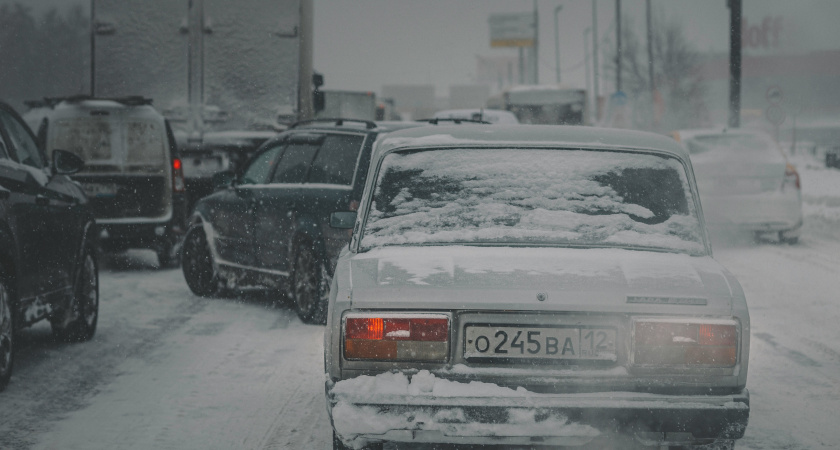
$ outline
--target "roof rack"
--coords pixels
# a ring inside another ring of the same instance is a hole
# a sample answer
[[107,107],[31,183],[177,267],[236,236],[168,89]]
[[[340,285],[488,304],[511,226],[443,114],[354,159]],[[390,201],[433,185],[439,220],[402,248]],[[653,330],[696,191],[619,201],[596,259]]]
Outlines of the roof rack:
[[321,119],[312,119],[300,121],[294,123],[289,126],[289,129],[295,128],[299,126],[314,123],[320,123],[322,122],[327,123],[332,122],[336,126],[340,126],[344,125],[344,122],[361,123],[365,124],[366,129],[372,129],[377,127],[376,123],[372,121],[367,120],[355,119],[333,118],[323,118]]
[[429,119],[421,119],[416,122],[427,122],[433,125],[436,125],[440,122],[451,122],[457,124],[465,123],[486,124],[490,124],[492,123],[482,120],[469,119],[455,118],[431,118]]
[[45,97],[40,100],[33,100],[25,101],[24,104],[30,108],[45,107],[53,108],[61,102],[76,103],[89,100],[108,100],[117,102],[127,106],[134,106],[151,105],[153,100],[142,96],[107,97],[94,97],[87,95],[72,95],[74,96],[56,97]]

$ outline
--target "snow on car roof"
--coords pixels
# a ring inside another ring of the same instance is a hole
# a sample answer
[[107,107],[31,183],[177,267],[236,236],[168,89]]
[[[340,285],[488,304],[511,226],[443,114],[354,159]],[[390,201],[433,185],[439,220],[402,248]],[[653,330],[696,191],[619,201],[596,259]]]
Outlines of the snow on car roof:
[[91,99],[75,102],[71,102],[63,101],[56,105],[52,112],[47,114],[53,118],[78,117],[80,110],[106,110],[114,114],[119,114],[126,113],[136,118],[148,118],[158,120],[164,117],[153,107],[149,105],[129,105],[112,100],[104,99]]
[[423,127],[397,131],[389,134],[378,144],[374,157],[378,158],[393,149],[402,148],[457,147],[461,146],[478,147],[496,147],[500,146],[525,147],[549,147],[639,150],[655,150],[672,154],[683,159],[688,159],[688,152],[674,140],[666,136],[645,132],[604,128],[577,126],[533,125],[480,125],[462,124],[450,126]]

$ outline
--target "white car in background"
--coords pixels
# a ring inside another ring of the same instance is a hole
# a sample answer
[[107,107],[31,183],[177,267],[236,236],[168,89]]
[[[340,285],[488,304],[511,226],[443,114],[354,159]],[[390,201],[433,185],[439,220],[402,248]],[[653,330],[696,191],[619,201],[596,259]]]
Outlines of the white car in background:
[[519,124],[517,117],[513,113],[504,110],[486,109],[454,109],[452,110],[445,110],[436,112],[433,116],[434,119],[454,119],[471,120],[487,122],[491,124]]
[[800,177],[794,166],[790,164],[780,146],[769,136],[755,129],[718,129],[684,130],[674,132],[674,137],[684,145],[689,152],[697,181],[707,224],[711,227],[732,228],[755,232],[757,239],[768,233],[776,234],[780,242],[797,243],[803,222]]
[[750,408],[746,386],[750,339],[750,319],[743,291],[734,276],[713,259],[687,152],[670,138],[647,133],[580,127],[462,125],[396,131],[377,143],[358,213],[340,210],[331,215],[332,227],[353,229],[352,241],[340,254],[330,292],[325,342],[326,401],[334,432],[333,449],[381,449],[386,442],[544,446],[589,444],[602,449],[621,437],[627,444],[687,446],[711,444],[718,449],[730,449],[747,427]]

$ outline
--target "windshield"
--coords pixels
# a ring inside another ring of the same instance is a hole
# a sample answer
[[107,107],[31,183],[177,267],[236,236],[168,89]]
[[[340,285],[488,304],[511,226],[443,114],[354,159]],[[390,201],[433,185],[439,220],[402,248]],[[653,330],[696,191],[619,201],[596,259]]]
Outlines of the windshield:
[[703,252],[701,230],[682,163],[674,159],[647,154],[587,150],[457,149],[393,153],[385,157],[378,175],[362,241],[363,248],[400,244],[439,244],[443,243],[655,247],[676,251]]
[[702,135],[691,138],[686,141],[690,154],[694,155],[712,151],[723,151],[741,153],[779,153],[775,143],[771,139],[756,135],[744,134],[718,134],[714,135]]

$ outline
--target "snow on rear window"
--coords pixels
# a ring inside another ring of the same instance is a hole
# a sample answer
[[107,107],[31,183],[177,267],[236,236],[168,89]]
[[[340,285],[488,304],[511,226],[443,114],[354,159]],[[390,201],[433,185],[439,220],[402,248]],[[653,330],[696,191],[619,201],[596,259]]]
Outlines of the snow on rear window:
[[112,160],[112,135],[113,131],[110,122],[94,118],[81,118],[83,119],[60,120],[55,123],[55,130],[50,149],[64,149],[75,153],[88,162]]
[[386,156],[379,172],[362,240],[363,249],[380,246],[456,243],[538,245],[603,245],[655,247],[678,251],[703,252],[701,231],[682,164],[675,159],[655,155],[612,151],[525,149],[456,149],[398,152]]
[[128,153],[127,162],[130,164],[145,164],[166,163],[166,158],[164,136],[164,131],[161,125],[155,122],[139,121],[131,121],[127,123],[127,135]]

